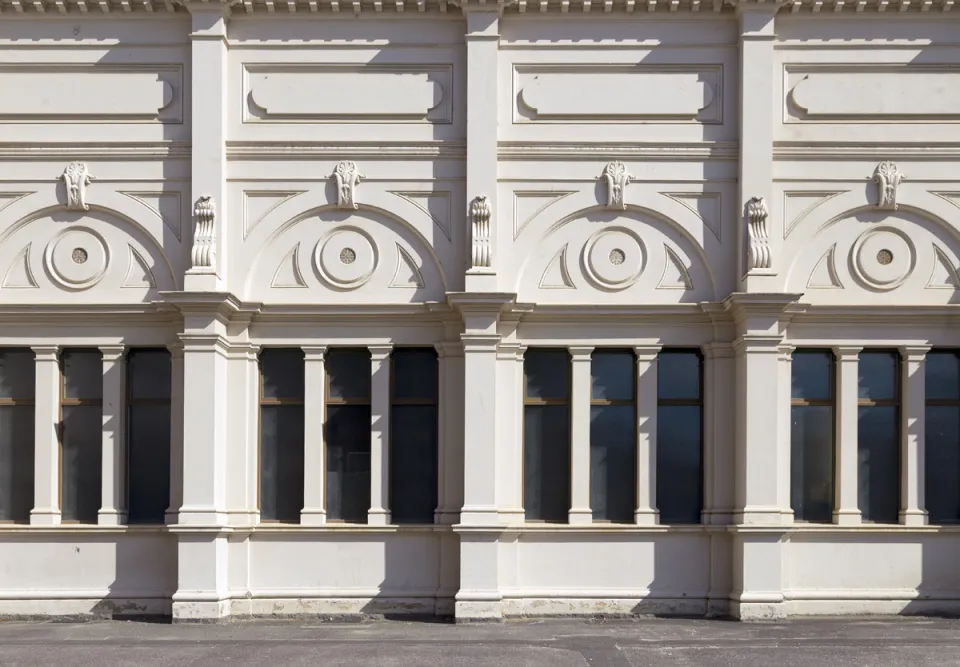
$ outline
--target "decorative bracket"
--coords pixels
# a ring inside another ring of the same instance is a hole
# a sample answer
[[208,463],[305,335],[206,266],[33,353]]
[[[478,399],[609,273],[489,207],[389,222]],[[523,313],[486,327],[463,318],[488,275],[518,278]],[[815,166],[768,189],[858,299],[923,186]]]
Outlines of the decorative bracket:
[[491,268],[490,228],[491,210],[487,195],[479,195],[470,202],[470,215],[472,231],[472,268]]
[[356,201],[356,193],[357,187],[360,181],[364,176],[360,174],[357,165],[351,161],[343,161],[337,165],[332,176],[336,177],[338,202],[337,207],[341,209],[350,209],[354,210],[358,208]]
[[748,240],[748,271],[759,269],[770,269],[772,264],[767,225],[768,211],[765,201],[762,197],[751,197],[746,204]]
[[194,215],[196,219],[196,224],[192,249],[192,264],[194,269],[201,269],[203,273],[215,269],[215,226],[216,212],[215,203],[211,195],[203,195],[197,200],[194,210]]
[[628,172],[626,166],[621,162],[615,161],[607,164],[602,175],[607,185],[607,202],[606,206],[608,209],[621,210],[626,210],[625,197],[625,189],[633,177]]
[[872,180],[878,184],[878,201],[877,205],[880,209],[896,211],[898,207],[897,199],[899,186],[905,177],[894,162],[890,161],[885,161],[878,164],[873,175]]
[[64,182],[67,198],[67,209],[74,211],[86,211],[90,209],[86,201],[86,187],[91,181],[95,179],[89,172],[86,165],[81,162],[73,162],[68,165],[61,176]]

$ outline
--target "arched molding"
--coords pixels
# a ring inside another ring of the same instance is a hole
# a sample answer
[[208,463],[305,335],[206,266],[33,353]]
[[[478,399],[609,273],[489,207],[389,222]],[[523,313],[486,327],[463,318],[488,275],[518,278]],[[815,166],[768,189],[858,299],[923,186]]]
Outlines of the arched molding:
[[[162,264],[167,273],[168,282],[172,289],[180,289],[182,282],[181,273],[176,270],[158,238],[157,233],[166,241],[164,234],[169,234],[170,241],[180,246],[172,231],[158,218],[148,226],[142,224],[138,215],[143,213],[143,207],[128,198],[113,193],[116,197],[91,197],[88,201],[89,211],[69,211],[59,201],[51,205],[47,198],[46,205],[37,209],[38,204],[42,206],[45,198],[37,193],[14,203],[0,213],[0,225],[4,225],[0,234],[0,249],[19,231],[36,221],[47,218],[63,222],[65,226],[71,222],[93,218],[116,226],[118,230],[130,236],[129,228],[134,230],[143,238],[142,242],[151,244],[149,249]],[[12,220],[11,224],[3,224],[8,220]]]
[[572,201],[561,209],[562,201],[540,214],[525,226],[524,232],[514,243],[509,254],[509,267],[516,267],[513,276],[513,290],[520,290],[522,282],[536,254],[530,251],[530,238],[524,239],[524,235],[531,235],[540,230],[536,244],[548,244],[551,238],[573,221],[595,218],[605,224],[615,218],[629,227],[631,221],[640,226],[635,230],[642,235],[642,228],[649,225],[651,219],[661,223],[664,228],[677,235],[685,247],[703,266],[710,283],[709,291],[716,299],[717,289],[717,280],[704,243],[719,249],[719,244],[704,222],[691,211],[679,203],[665,198],[668,203],[658,202],[658,209],[644,207],[627,197],[626,210],[610,211],[597,202],[596,198],[582,193],[566,198]]

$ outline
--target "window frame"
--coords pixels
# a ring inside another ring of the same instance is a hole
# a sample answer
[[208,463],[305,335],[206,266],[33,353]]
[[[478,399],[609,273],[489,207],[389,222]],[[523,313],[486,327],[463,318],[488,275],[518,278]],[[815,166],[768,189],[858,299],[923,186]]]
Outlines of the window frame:
[[[0,397],[0,406],[7,407],[32,407],[34,412],[34,419],[36,419],[36,387],[34,387],[34,394],[30,399],[20,398],[10,398]],[[0,352],[15,350],[28,351],[33,355],[34,373],[36,373],[36,354],[30,347],[4,346]],[[26,521],[19,521],[11,519],[0,519],[0,525],[29,525],[29,515]],[[58,470],[58,495],[61,489],[60,474]],[[34,461],[36,456],[36,444],[35,439],[32,445],[34,449]],[[31,501],[31,507],[35,502],[35,496]],[[31,476],[35,477],[35,472],[31,470]],[[59,424],[58,426],[58,444],[59,442]],[[62,417],[58,417],[58,420],[62,421]],[[58,446],[58,459],[60,449]],[[62,380],[61,382],[61,394],[62,392]]]
[[[896,360],[894,376],[894,398],[888,399],[871,399],[859,397],[859,372],[858,378],[857,417],[861,407],[895,407],[897,416],[897,465],[898,469],[896,495],[899,509],[902,492],[902,442],[903,424],[902,401],[902,371],[903,357],[896,348],[881,348],[864,348],[858,354],[858,367],[865,354],[880,354],[893,355]],[[865,524],[876,525],[898,525],[895,523],[885,523],[867,519],[862,516],[860,521]],[[864,508],[858,507],[863,516]]]
[[[637,447],[638,433],[638,391],[637,354],[633,348],[613,347],[596,347],[591,354],[591,381],[589,389],[591,414],[593,406],[624,406],[633,407],[634,415],[632,435],[634,459],[633,484],[631,491],[634,506],[635,506],[639,487],[638,470],[638,464],[639,452]],[[593,356],[598,353],[603,354],[620,354],[629,355],[632,361],[632,374],[631,399],[594,399],[593,394],[593,375],[592,370]],[[633,524],[633,517],[629,522],[616,521],[609,519],[598,519],[594,517],[592,523],[616,525],[620,526]],[[701,432],[701,450],[703,443],[703,438]],[[702,473],[702,451],[701,453],[701,475]],[[524,383],[524,391],[526,391],[526,383]],[[701,431],[703,420],[701,417]]]
[[[123,427],[124,441],[123,445],[124,455],[123,496],[126,500],[126,508],[129,523],[130,495],[130,453],[131,449],[130,426],[130,409],[136,406],[165,406],[169,408],[171,420],[173,415],[173,366],[174,360],[169,348],[160,346],[136,346],[125,351],[124,358],[124,402],[123,410],[124,422]],[[133,384],[131,377],[130,356],[137,352],[162,352],[166,353],[171,364],[171,381],[170,394],[167,399],[134,399],[133,394]],[[171,457],[175,435],[172,431],[169,445]],[[162,525],[153,523],[137,522],[132,525]],[[170,508],[170,497],[167,502]],[[172,486],[172,478],[168,482]],[[168,459],[168,468],[171,463]]]
[[[572,401],[573,379],[572,357],[568,346],[532,346],[524,348],[521,364],[522,399],[520,421],[520,432],[521,436],[520,451],[521,506],[524,510],[524,523],[562,525],[569,525],[569,509],[565,517],[559,520],[531,519],[526,516],[526,497],[525,470],[526,453],[525,448],[526,432],[525,428],[526,410],[527,406],[566,406],[568,413],[568,444],[567,448],[569,460],[567,485],[569,498],[572,502],[572,488],[573,482],[572,475],[573,441],[572,433],[573,419]],[[553,399],[531,398],[527,395],[526,355],[532,350],[540,350],[561,351],[565,354],[568,367],[567,374],[568,381],[566,399]]]
[[262,453],[262,407],[267,406],[303,406],[306,411],[305,396],[299,399],[287,398],[265,398],[263,392],[264,376],[262,370],[261,354],[268,350],[297,350],[302,352],[302,348],[297,346],[262,346],[258,352],[257,358],[258,391],[257,414],[257,480],[256,493],[258,522],[263,524],[296,525],[296,523],[284,521],[277,519],[265,519],[260,516],[261,505]]
[[[705,484],[706,471],[705,462],[706,437],[705,388],[705,357],[702,349],[697,347],[662,347],[657,354],[657,370],[658,386],[656,392],[656,403],[658,430],[660,421],[659,416],[660,407],[698,407],[700,415],[699,434],[699,461],[698,472],[700,503],[699,519],[694,523],[676,523],[663,525],[691,526],[704,525],[704,505],[706,501]],[[660,357],[664,354],[683,353],[696,355],[698,362],[698,395],[696,399],[682,398],[668,398],[660,399],[659,380],[661,370],[659,364]],[[657,436],[657,460],[653,463],[659,468],[659,454],[661,450],[661,445],[658,431]],[[658,515],[660,511],[659,502],[656,502]],[[656,499],[656,488],[653,495]],[[660,474],[657,478],[659,484]]]
[[[830,500],[831,508],[831,519],[827,522],[814,521],[796,518],[796,510],[792,506],[792,501],[790,509],[793,515],[793,521],[800,524],[817,526],[824,525],[831,525],[833,521],[833,514],[836,509],[837,470],[837,455],[838,451],[837,432],[838,401],[837,390],[837,354],[831,347],[801,347],[795,346],[790,355],[791,366],[790,415],[787,426],[792,427],[794,407],[831,407],[831,451],[830,462],[831,496]],[[805,353],[830,354],[830,376],[829,380],[830,394],[830,399],[810,399],[794,398],[792,390],[792,366],[796,359],[796,355]],[[787,491],[788,495],[792,495],[792,472],[789,486]],[[789,455],[792,457],[792,437]]]
[[[393,451],[394,445],[393,431],[395,424],[393,417],[393,406],[423,406],[435,408],[436,418],[436,468],[434,477],[435,493],[439,504],[441,474],[439,450],[441,446],[442,434],[440,430],[441,416],[440,412],[441,374],[440,356],[434,345],[422,345],[410,344],[394,346],[391,351],[389,359],[389,380],[390,384],[388,409],[389,413],[389,466],[388,477],[392,478],[394,463]],[[429,350],[433,352],[437,370],[436,377],[436,394],[434,399],[396,399],[395,394],[395,387],[397,376],[394,363],[394,353],[398,350]],[[439,507],[434,507],[433,514],[433,520],[428,523],[416,522],[405,522],[401,524],[396,524],[391,514],[391,523],[396,525],[412,526],[435,525],[437,520],[436,513]],[[392,512],[393,500],[393,486],[388,478],[388,502]],[[326,475],[326,465],[324,465],[324,475]]]
[[[927,410],[931,407],[943,407],[960,409],[960,390],[955,398],[930,398],[925,386],[924,395],[925,399],[923,407],[924,412],[923,416],[925,428],[927,423]],[[952,355],[960,360],[960,348],[950,347],[933,347],[924,354],[925,376],[928,371],[928,363],[931,355],[940,354]],[[928,521],[929,525],[955,527],[960,525],[960,514],[947,520]],[[921,473],[924,477],[924,485],[926,489],[926,462]],[[924,510],[929,514],[925,497],[924,499]],[[901,431],[904,425],[901,420]]]
[[[100,398],[96,399],[82,398],[69,398],[65,396],[65,388],[66,378],[64,366],[65,357],[68,353],[94,351],[99,354],[101,366],[101,388],[102,384],[103,353],[98,347],[86,346],[64,347],[59,350],[57,359],[59,380],[59,395],[57,416],[58,470],[58,508],[61,514],[61,524],[74,525],[96,525],[98,521],[91,523],[73,519],[63,519],[63,453],[65,426],[63,415],[63,408],[81,406],[100,407],[101,412],[100,442],[103,438],[102,417],[103,403],[102,388]],[[102,508],[102,490],[104,482],[101,475],[101,496],[100,503]]]

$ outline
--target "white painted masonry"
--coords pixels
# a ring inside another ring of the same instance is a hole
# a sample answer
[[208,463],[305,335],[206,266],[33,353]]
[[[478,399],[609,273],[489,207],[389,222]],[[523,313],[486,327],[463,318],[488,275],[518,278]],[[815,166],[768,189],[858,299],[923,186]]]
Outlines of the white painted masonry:
[[[960,526],[932,524],[925,513],[925,361],[931,349],[960,348],[960,12],[951,0],[594,0],[241,0],[0,0],[0,345],[35,352],[33,504],[28,523],[0,524],[0,615],[169,614],[184,622],[256,615],[437,614],[464,620],[525,616],[666,613],[775,618],[793,614],[914,613],[960,611]],[[433,523],[397,525],[390,514],[391,353],[411,344],[437,350],[439,370],[437,503]],[[568,524],[524,519],[524,358],[540,346],[566,349],[570,356],[571,474]],[[172,361],[170,500],[164,525],[128,525],[125,354],[143,345],[170,349]],[[299,524],[260,521],[258,355],[275,346],[304,350],[304,492]],[[330,522],[326,502],[326,391],[331,349],[366,347],[372,356],[370,505],[366,524]],[[634,524],[598,522],[591,507],[591,355],[606,348],[633,350],[635,359],[636,482]],[[702,511],[700,524],[667,524],[657,510],[659,353],[680,346],[702,353]],[[835,352],[835,450],[832,523],[795,522],[791,501],[791,367],[807,347]],[[95,524],[63,523],[60,491],[60,354],[75,346],[101,350],[103,361],[102,505]],[[900,351],[900,523],[869,523],[858,505],[858,381],[863,354],[873,348]]]

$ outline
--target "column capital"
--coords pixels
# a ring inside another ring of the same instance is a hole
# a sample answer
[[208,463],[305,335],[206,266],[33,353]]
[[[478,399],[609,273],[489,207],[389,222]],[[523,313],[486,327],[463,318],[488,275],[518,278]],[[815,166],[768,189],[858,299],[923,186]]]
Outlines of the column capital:
[[931,346],[927,345],[907,345],[899,347],[899,352],[903,361],[910,362],[923,362],[931,349]]
[[863,348],[862,346],[842,345],[837,345],[832,348],[838,362],[849,362],[858,361],[859,355]]
[[705,359],[726,358],[731,358],[735,356],[734,346],[732,342],[712,342],[700,346]]
[[183,356],[183,344],[178,341],[177,342],[169,343],[165,346],[169,353],[173,359],[182,358]]
[[793,352],[796,350],[796,346],[788,343],[784,343],[778,346],[779,356],[780,361],[791,361]]
[[458,357],[463,357],[463,343],[458,341],[442,341],[440,342],[434,343],[434,348],[437,352],[439,358]]
[[662,346],[656,345],[642,345],[638,346],[634,346],[633,348],[636,359],[638,363],[643,362],[651,363],[656,361],[659,354],[662,350]]
[[122,360],[124,354],[126,350],[125,345],[101,345],[99,348],[104,362],[116,362]]
[[324,361],[325,355],[328,349],[326,345],[309,345],[300,347],[303,352],[305,361],[317,361],[321,362]]
[[573,362],[590,362],[592,354],[595,348],[591,346],[568,346],[568,351]]
[[367,347],[371,355],[372,361],[378,362],[383,361],[390,357],[393,349],[393,344],[381,344],[379,345],[368,345]]
[[55,345],[42,345],[40,346],[32,346],[31,348],[35,354],[35,361],[45,361],[49,362],[58,360],[59,346]]

